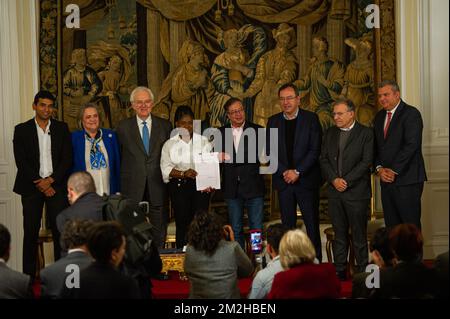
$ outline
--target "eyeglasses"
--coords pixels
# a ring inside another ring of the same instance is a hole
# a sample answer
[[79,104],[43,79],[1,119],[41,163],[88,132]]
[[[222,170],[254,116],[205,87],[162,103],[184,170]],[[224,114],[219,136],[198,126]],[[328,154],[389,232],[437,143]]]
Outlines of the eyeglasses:
[[331,113],[333,117],[338,116],[338,117],[342,117],[345,113],[348,113],[352,111],[347,111],[345,112],[335,112]]
[[134,102],[135,105],[139,107],[141,107],[145,105],[151,105],[153,101],[151,100],[147,100],[143,101],[138,101]]
[[291,101],[297,98],[295,97],[297,96],[289,96],[287,97],[279,97],[279,101],[281,102],[286,101]]
[[228,112],[229,115],[235,115],[240,114],[244,112],[243,109],[238,109],[240,110],[236,110]]

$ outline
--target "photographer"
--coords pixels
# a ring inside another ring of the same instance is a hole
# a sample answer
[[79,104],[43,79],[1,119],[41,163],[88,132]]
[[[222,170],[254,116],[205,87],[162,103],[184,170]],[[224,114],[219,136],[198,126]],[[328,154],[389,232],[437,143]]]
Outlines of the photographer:
[[266,267],[258,272],[253,280],[251,290],[248,297],[250,299],[264,299],[267,295],[271,289],[274,276],[279,272],[283,271],[278,254],[280,241],[288,229],[280,223],[278,223],[268,227],[267,232],[267,241],[266,252],[271,256],[271,260]]
[[200,211],[195,214],[194,219],[190,226],[188,234],[188,243],[184,262],[185,271],[190,281],[190,298],[203,298],[220,299],[241,298],[238,284],[238,277],[247,277],[251,275],[254,269],[252,263],[240,246],[234,239],[234,235],[230,226],[221,227],[215,215],[206,211]]

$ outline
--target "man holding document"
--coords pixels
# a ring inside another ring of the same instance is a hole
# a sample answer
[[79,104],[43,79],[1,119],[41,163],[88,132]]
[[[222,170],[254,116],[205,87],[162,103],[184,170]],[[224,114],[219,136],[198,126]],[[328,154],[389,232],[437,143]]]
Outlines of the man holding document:
[[265,135],[260,136],[264,129],[256,124],[246,121],[244,109],[241,101],[236,98],[230,98],[224,105],[225,111],[231,123],[224,126],[219,129],[222,137],[221,145],[215,144],[214,146],[216,151],[225,153],[222,173],[223,181],[222,187],[226,204],[227,204],[229,220],[235,236],[235,240],[244,248],[243,219],[243,211],[245,206],[248,213],[249,227],[251,230],[262,229],[264,210],[264,197],[265,187],[263,175],[260,174],[260,163],[259,161],[260,143],[265,141]]
[[187,230],[189,225],[193,219],[195,213],[200,210],[208,210],[210,193],[215,188],[220,188],[219,164],[217,156],[213,157],[211,151],[212,147],[207,138],[198,134],[193,132],[193,123],[194,115],[189,106],[179,106],[175,113],[174,120],[176,129],[172,133],[170,139],[166,141],[162,149],[161,160],[160,164],[164,183],[168,183],[172,207],[174,211],[176,230],[176,248],[183,248],[187,242]]

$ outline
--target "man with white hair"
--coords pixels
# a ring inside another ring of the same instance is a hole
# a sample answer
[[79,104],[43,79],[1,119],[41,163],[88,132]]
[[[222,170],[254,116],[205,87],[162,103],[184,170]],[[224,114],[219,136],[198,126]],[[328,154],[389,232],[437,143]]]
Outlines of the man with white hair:
[[79,219],[83,220],[102,221],[102,208],[105,202],[96,192],[95,184],[91,174],[83,170],[72,174],[69,178],[67,184],[68,200],[71,206],[62,211],[58,216],[56,221],[59,232],[62,233],[65,223],[69,220]]
[[169,139],[172,126],[169,121],[150,114],[154,105],[154,97],[152,91],[146,87],[137,87],[132,92],[130,96],[130,101],[134,110],[136,115],[121,121],[116,128],[121,152],[121,173],[120,182],[122,194],[138,202],[143,201],[149,202],[149,215],[151,223],[155,226],[155,244],[161,249],[165,241],[167,220],[168,196],[167,189],[163,181],[160,166],[161,152],[163,144]]

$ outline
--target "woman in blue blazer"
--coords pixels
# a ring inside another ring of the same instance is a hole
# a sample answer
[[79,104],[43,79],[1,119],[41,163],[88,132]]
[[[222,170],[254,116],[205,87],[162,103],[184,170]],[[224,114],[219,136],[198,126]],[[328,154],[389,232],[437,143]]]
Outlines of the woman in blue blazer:
[[117,137],[115,132],[109,129],[100,128],[100,119],[98,109],[96,104],[88,103],[81,110],[80,117],[83,130],[76,131],[72,133],[73,160],[73,172],[80,171],[88,171],[93,177],[95,182],[96,190],[99,195],[116,193],[120,191],[120,158],[119,147]]

